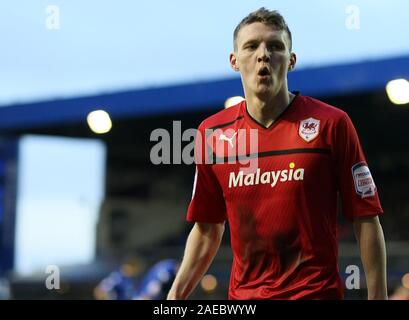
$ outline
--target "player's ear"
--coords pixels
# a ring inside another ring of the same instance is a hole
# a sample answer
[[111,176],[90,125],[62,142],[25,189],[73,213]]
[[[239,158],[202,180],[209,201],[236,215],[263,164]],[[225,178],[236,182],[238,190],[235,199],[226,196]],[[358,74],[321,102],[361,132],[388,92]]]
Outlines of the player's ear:
[[288,71],[292,71],[295,67],[297,59],[296,54],[292,52],[290,54],[290,62],[288,67]]
[[231,53],[230,56],[230,64],[232,69],[237,72],[239,71],[238,63],[237,62],[237,58],[235,54],[236,53]]

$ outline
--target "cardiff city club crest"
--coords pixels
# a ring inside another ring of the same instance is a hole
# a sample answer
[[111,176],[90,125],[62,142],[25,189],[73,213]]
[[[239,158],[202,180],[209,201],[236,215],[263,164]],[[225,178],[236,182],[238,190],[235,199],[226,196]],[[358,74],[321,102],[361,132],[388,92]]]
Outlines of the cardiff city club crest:
[[300,123],[299,130],[299,136],[307,142],[311,141],[317,137],[319,133],[320,124],[320,120],[318,120],[313,118],[309,118],[304,120],[303,119]]

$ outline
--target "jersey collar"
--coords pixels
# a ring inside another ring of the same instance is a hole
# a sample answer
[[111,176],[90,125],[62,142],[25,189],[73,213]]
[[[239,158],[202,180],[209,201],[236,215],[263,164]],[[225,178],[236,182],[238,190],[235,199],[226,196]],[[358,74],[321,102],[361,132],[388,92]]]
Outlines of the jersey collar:
[[293,91],[292,93],[296,95],[293,99],[277,118],[275,122],[268,127],[265,127],[265,126],[261,124],[250,115],[247,109],[247,104],[245,100],[242,103],[242,109],[245,121],[251,128],[260,130],[262,132],[270,132],[281,120],[287,114],[299,103],[300,99],[300,92],[298,91]]

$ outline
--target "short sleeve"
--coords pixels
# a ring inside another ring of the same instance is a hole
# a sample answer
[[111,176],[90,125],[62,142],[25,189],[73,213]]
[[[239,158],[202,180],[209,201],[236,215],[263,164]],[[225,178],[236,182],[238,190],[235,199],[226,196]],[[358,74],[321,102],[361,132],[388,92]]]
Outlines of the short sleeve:
[[192,198],[188,208],[187,217],[187,221],[211,223],[220,223],[226,221],[226,206],[223,191],[210,163],[206,163],[208,148],[206,141],[205,131],[199,126],[199,129],[195,141],[195,155],[196,169],[193,187]]
[[334,147],[335,167],[338,185],[341,195],[343,211],[347,219],[351,221],[358,217],[379,215],[383,213],[376,186],[363,152],[357,133],[351,120],[345,112],[335,125],[335,143]]

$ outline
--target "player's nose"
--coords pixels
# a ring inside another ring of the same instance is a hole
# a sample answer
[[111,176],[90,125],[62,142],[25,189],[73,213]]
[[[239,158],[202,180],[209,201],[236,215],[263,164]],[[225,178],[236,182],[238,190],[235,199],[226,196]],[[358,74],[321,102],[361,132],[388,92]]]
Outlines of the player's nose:
[[265,44],[261,44],[259,47],[258,58],[258,62],[269,62],[270,60],[270,53],[266,45]]

